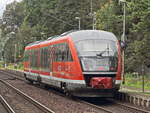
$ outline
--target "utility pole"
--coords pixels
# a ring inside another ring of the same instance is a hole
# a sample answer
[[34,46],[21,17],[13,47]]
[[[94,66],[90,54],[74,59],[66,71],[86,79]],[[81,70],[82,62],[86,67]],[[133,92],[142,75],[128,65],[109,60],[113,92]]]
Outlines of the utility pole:
[[93,23],[92,28],[94,31],[96,28],[96,12],[93,12],[93,0],[91,0],[90,6],[91,8],[90,7],[91,10],[90,15],[92,18],[92,25]]
[[16,52],[17,47],[17,44],[15,44],[15,48],[14,55],[14,65],[16,62],[16,54],[17,50]]
[[144,88],[145,84],[143,83],[145,83],[144,76],[144,63],[142,63],[142,91],[144,94]]
[[[125,40],[126,35],[125,37],[126,27],[126,0],[119,0],[119,4],[121,1],[123,4],[123,33],[121,37],[121,40],[124,44]],[[125,70],[125,52],[123,48],[122,53],[122,71],[123,81],[123,85],[125,81],[125,74],[124,76]]]
[[93,14],[93,0],[91,0],[90,7],[91,5],[91,14]]
[[93,15],[93,30],[96,30],[96,12],[94,12]]

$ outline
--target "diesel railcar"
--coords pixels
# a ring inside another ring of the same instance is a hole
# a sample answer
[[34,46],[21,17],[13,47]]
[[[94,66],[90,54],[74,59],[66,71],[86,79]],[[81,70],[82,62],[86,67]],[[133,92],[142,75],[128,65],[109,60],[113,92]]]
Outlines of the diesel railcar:
[[78,31],[71,31],[58,36],[51,37],[46,40],[42,41],[38,41],[30,44],[25,47],[24,60],[24,75],[27,80],[31,82],[35,81],[36,82],[42,83],[59,88],[75,96],[84,97],[112,97],[115,93],[119,89],[121,81],[121,53],[120,44],[116,37],[113,33],[108,32],[99,30],[80,30]]

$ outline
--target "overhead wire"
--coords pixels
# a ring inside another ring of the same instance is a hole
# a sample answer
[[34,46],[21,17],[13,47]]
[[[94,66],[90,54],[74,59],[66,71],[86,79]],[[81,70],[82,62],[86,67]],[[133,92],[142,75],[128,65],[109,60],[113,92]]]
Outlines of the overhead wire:
[[49,16],[57,20],[69,25],[73,27],[76,27],[76,25],[74,25],[63,20],[51,15],[46,15]]

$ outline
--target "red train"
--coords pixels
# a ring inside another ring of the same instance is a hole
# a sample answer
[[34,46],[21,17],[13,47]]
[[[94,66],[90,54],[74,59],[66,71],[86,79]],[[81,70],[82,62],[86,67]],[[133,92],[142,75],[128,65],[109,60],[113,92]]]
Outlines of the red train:
[[25,48],[24,59],[24,72],[25,78],[31,82],[35,81],[53,86],[59,88],[63,89],[64,91],[69,93],[75,96],[84,97],[112,97],[117,90],[119,89],[121,81],[121,55],[120,44],[115,35],[109,32],[97,30],[80,30],[78,31],[70,31],[58,36],[51,37],[44,41],[38,41],[30,44]]

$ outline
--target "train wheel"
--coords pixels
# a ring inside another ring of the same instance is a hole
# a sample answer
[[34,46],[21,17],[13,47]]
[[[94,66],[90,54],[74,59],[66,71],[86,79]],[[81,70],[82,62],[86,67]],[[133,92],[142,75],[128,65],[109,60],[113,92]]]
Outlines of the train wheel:
[[32,84],[33,84],[34,81],[29,79],[25,79],[27,80],[27,83]]
[[45,84],[44,83],[44,88],[48,90],[49,89],[50,89],[49,85]]
[[41,83],[41,77],[39,76],[37,76],[37,82],[40,83]]
[[33,84],[34,81],[27,78],[26,74],[24,74],[24,76],[28,83]]
[[63,89],[64,94],[68,97],[72,97],[72,96],[68,90],[67,88],[67,84],[62,82],[61,85],[62,90]]

